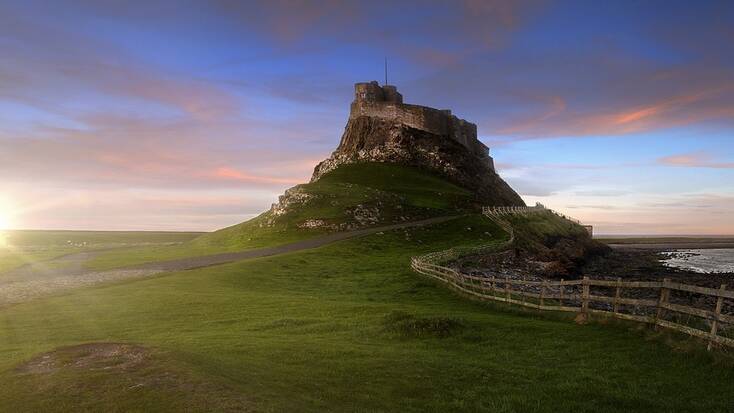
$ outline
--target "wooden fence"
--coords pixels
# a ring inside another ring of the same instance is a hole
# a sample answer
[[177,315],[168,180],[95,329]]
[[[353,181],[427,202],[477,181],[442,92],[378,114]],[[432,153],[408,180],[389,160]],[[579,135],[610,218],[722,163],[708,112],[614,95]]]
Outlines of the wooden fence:
[[[472,248],[457,248],[412,258],[411,267],[417,272],[434,278],[460,291],[483,300],[492,300],[540,310],[576,312],[585,320],[593,313],[604,314],[621,319],[637,321],[674,330],[707,340],[709,350],[716,344],[734,347],[734,338],[727,337],[732,330],[722,331],[722,325],[734,326],[734,315],[724,313],[724,299],[734,300],[734,290],[727,290],[725,283],[718,289],[673,282],[667,279],[660,281],[643,281],[599,280],[586,277],[578,280],[556,280],[533,281],[512,279],[508,277],[484,276],[465,274],[454,269],[441,265],[464,255],[482,252],[496,252],[507,248],[514,238],[512,229],[510,225],[510,241],[497,246]],[[711,304],[711,308],[705,309],[677,303],[671,299],[671,292],[688,296],[708,297],[703,301]],[[504,228],[510,224],[500,216],[510,213],[529,213],[527,208],[515,212],[490,210],[484,209],[485,214]],[[624,292],[630,289],[642,291],[641,298],[628,298]]]

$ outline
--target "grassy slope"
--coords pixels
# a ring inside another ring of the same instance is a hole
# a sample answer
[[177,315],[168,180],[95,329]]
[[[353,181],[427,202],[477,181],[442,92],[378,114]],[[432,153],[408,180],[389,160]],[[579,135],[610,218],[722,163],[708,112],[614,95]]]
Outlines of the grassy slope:
[[72,253],[104,248],[117,247],[132,244],[160,244],[188,242],[202,233],[183,232],[114,231],[58,231],[17,230],[0,232],[0,273],[7,271],[27,263],[42,261]]
[[137,248],[109,252],[101,255],[90,263],[91,268],[104,269],[159,260],[273,246],[297,241],[326,233],[326,229],[299,229],[297,225],[309,219],[319,219],[331,224],[347,223],[353,220],[346,211],[358,205],[379,205],[381,212],[380,221],[374,225],[386,225],[401,221],[400,217],[406,216],[413,220],[436,216],[455,215],[470,205],[471,196],[469,192],[424,171],[395,164],[366,163],[343,166],[322,177],[318,182],[299,185],[306,193],[316,196],[304,208],[298,208],[276,219],[273,227],[261,226],[271,215],[267,212],[251,220],[202,236],[187,245],[171,247]]
[[259,224],[267,217],[268,212],[253,220],[203,236],[196,240],[195,244],[242,248],[268,246],[285,238],[293,240],[324,231],[320,230],[309,231],[295,228],[298,224],[310,219],[319,219],[331,224],[339,224],[353,220],[345,211],[358,205],[379,206],[381,213],[379,224],[383,225],[400,222],[400,216],[409,216],[415,219],[444,215],[456,215],[459,208],[468,206],[470,199],[469,192],[419,169],[394,164],[376,163],[365,163],[343,166],[327,174],[315,183],[299,185],[305,192],[316,197],[303,208],[298,208],[278,218],[272,228],[260,228]]
[[560,217],[550,212],[541,212],[524,215],[510,215],[506,217],[513,227],[518,237],[519,241],[528,243],[541,242],[546,237],[584,237],[589,236],[587,232],[582,226]]
[[12,370],[15,364],[54,347],[94,341],[119,341],[140,343],[161,353],[161,362],[150,370],[164,366],[189,373],[195,380],[230,389],[248,398],[251,407],[259,411],[599,411],[725,411],[734,405],[734,371],[729,364],[715,366],[711,355],[699,350],[677,355],[658,340],[648,340],[640,331],[629,331],[623,324],[577,326],[562,316],[527,313],[467,300],[409,270],[409,256],[457,245],[488,242],[487,231],[499,242],[503,232],[483,217],[472,216],[429,228],[396,231],[332,245],[320,249],[81,290],[61,296],[14,306],[0,312],[0,411],[56,411],[80,405],[105,411],[146,410],[214,410],[228,399],[215,392],[208,399],[190,395],[190,388],[159,389],[150,386],[114,392],[116,380],[103,371],[81,371],[50,376],[19,375]]

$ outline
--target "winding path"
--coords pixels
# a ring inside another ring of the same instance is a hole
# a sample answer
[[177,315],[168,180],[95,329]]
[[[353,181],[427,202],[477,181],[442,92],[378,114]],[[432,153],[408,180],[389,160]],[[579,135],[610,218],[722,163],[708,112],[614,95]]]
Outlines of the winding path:
[[99,252],[82,252],[67,255],[50,260],[26,265],[0,275],[0,307],[25,301],[34,298],[55,293],[62,290],[116,280],[145,277],[165,272],[187,270],[229,263],[243,260],[277,255],[320,247],[334,242],[361,237],[380,232],[435,224],[458,218],[458,216],[447,216],[351,231],[335,233],[278,246],[235,252],[209,255],[148,263],[106,271],[92,271],[84,269],[84,263]]

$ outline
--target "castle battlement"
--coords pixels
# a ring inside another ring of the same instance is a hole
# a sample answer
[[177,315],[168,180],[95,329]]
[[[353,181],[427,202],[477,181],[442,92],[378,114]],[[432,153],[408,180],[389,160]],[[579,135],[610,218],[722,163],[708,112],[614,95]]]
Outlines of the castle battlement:
[[362,116],[367,116],[396,121],[410,127],[438,135],[445,136],[463,145],[475,155],[487,159],[494,170],[492,159],[489,155],[489,148],[478,140],[476,125],[453,115],[449,109],[441,110],[424,106],[403,103],[403,96],[397,90],[396,86],[388,85],[381,86],[375,81],[355,84],[355,100],[351,103],[350,119]]

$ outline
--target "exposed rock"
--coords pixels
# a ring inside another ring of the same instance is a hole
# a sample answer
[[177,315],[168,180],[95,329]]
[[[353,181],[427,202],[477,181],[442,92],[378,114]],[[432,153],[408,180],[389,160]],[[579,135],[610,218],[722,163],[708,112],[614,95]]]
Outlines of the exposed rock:
[[525,206],[524,202],[511,187],[499,177],[486,159],[473,154],[464,146],[452,139],[410,127],[400,122],[366,116],[362,116],[349,120],[337,150],[327,159],[316,166],[311,182],[316,181],[325,174],[344,164],[364,162],[389,162],[422,168],[438,174],[459,185],[475,192],[478,202],[487,205]]
[[326,222],[320,219],[309,219],[298,225],[299,228],[314,229],[318,228],[327,227],[327,226]]
[[380,221],[380,211],[379,207],[375,206],[370,207],[360,204],[353,209],[347,210],[347,214],[352,215],[357,223],[361,226],[366,226],[375,224]]
[[315,197],[315,195],[305,192],[299,185],[286,190],[284,194],[279,197],[278,203],[272,204],[270,212],[275,217],[283,215],[292,210],[295,205],[303,205],[305,204]]
[[488,268],[503,268],[509,271],[519,271],[524,274],[533,274],[544,277],[556,279],[571,279],[580,278],[583,274],[583,267],[588,262],[609,253],[609,247],[594,240],[583,231],[562,235],[547,236],[516,231],[516,240],[511,249],[500,253],[470,255],[459,259],[456,264],[464,271],[483,271]]
[[316,195],[306,192],[299,184],[297,186],[287,189],[283,195],[279,196],[277,203],[273,203],[270,210],[264,215],[264,220],[258,225],[261,227],[271,227],[275,225],[277,218],[286,214],[306,204],[316,198]]

